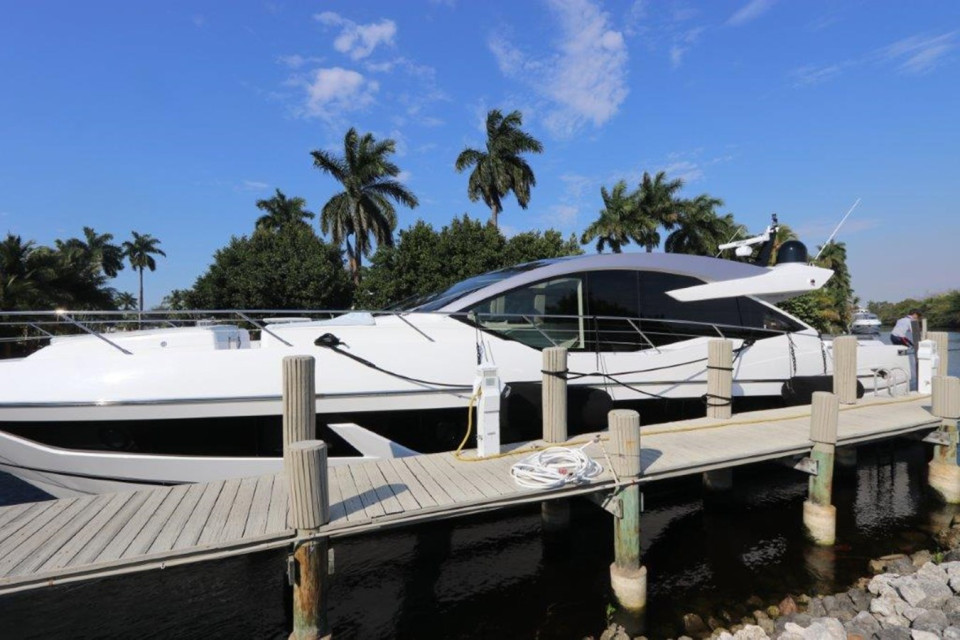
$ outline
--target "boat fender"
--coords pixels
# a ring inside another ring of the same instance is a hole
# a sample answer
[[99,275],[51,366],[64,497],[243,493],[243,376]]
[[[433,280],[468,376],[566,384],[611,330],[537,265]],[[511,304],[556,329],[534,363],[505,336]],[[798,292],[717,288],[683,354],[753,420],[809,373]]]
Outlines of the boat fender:
[[[833,392],[833,377],[829,375],[816,375],[812,376],[794,376],[787,380],[782,387],[781,394],[786,406],[806,405],[812,403],[812,396],[815,391],[822,391]],[[864,389],[862,384],[858,379],[857,384],[857,398],[863,397]]]

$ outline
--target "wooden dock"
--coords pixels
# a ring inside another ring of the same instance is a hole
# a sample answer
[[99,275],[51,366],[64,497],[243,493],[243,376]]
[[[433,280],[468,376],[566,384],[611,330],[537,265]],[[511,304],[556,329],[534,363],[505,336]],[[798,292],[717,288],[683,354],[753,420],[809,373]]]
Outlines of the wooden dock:
[[[525,454],[546,446],[543,440],[504,447],[505,456],[481,460],[445,453],[384,460],[329,469],[329,523],[320,528],[320,534],[333,539],[373,530],[586,494],[609,492],[620,487],[810,453],[812,448],[810,406],[738,414],[729,419],[703,418],[641,428],[641,476],[617,479],[611,470],[606,432],[573,437],[566,446],[585,446],[585,452],[605,467],[603,473],[586,483],[549,490],[522,489],[514,483],[509,469]],[[284,474],[24,504],[0,508],[0,594],[91,578],[154,569],[293,545],[297,532],[290,526],[288,487]],[[937,428],[943,421],[931,413],[931,397],[915,395],[901,398],[866,398],[840,409],[836,445],[842,447]]]

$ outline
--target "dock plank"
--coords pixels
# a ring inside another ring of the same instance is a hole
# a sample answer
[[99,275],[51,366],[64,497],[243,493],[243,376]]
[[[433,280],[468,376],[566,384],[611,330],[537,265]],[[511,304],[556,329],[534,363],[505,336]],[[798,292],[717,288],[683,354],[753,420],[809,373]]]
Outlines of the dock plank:
[[198,544],[203,545],[216,541],[224,527],[240,486],[240,479],[229,479],[225,483],[200,533]]
[[0,532],[2,532],[7,524],[32,507],[33,503],[24,503],[0,508]]
[[251,505],[250,512],[244,527],[244,536],[249,537],[263,535],[266,529],[273,483],[276,477],[275,475],[268,475],[258,478]]
[[128,494],[130,498],[117,512],[114,516],[107,520],[96,534],[90,537],[75,555],[67,561],[67,567],[76,567],[91,564],[112,541],[121,530],[126,523],[140,508],[146,502],[152,490],[142,490]]
[[166,521],[147,551],[147,553],[156,553],[170,551],[173,547],[177,538],[183,530],[205,491],[206,485],[198,484],[187,485],[186,492],[173,512]]
[[328,468],[328,475],[327,479],[329,490],[330,523],[338,522],[347,520],[346,506],[342,496],[339,484],[337,481],[335,472],[332,468]]
[[173,544],[173,549],[186,549],[196,545],[210,515],[211,511],[226,483],[224,480],[206,485],[202,495]]
[[366,512],[362,501],[359,496],[359,492],[352,475],[347,466],[338,466],[333,469],[335,480],[339,487],[342,496],[346,517],[348,521],[358,521],[366,518]]
[[140,532],[142,528],[167,497],[172,488],[162,487],[147,492],[147,498],[139,509],[134,511],[109,543],[103,549],[95,560],[99,562],[107,562],[116,560],[122,557],[127,548]]
[[378,471],[384,476],[384,481],[390,485],[397,500],[401,508],[405,511],[416,510],[420,508],[420,503],[417,499],[407,483],[400,476],[393,465],[388,460],[378,465]]
[[436,455],[420,456],[418,461],[426,471],[443,482],[444,489],[459,501],[469,501],[483,498],[482,492],[455,472],[439,462]]
[[348,465],[344,467],[351,475],[358,491],[358,496],[362,503],[367,517],[371,519],[382,517],[386,514],[385,508],[380,502],[379,498],[371,482],[369,477],[363,468],[365,464],[358,465]]
[[[411,473],[417,477],[421,483],[438,505],[447,505],[456,503],[459,496],[464,494],[454,486],[451,486],[447,480],[442,478],[434,478],[428,470],[421,462],[421,458],[426,456],[414,456],[400,459],[403,464],[407,466]],[[444,483],[441,487],[440,481]]]
[[389,483],[380,469],[382,461],[379,463],[372,463],[361,465],[362,471],[366,473],[370,483],[373,487],[380,504],[386,514],[394,514],[401,513],[405,510],[401,505]]
[[94,537],[100,534],[106,524],[119,513],[124,506],[134,498],[135,493],[121,493],[108,495],[109,501],[83,529],[77,533],[55,553],[38,568],[43,571],[48,571],[66,566]]
[[271,532],[282,531],[288,529],[287,521],[288,517],[289,506],[287,478],[285,474],[276,474],[274,480],[271,495],[271,501],[267,520],[266,531]]
[[190,485],[184,485],[173,486],[163,501],[146,521],[141,529],[123,552],[120,557],[127,558],[142,555],[153,545],[166,523],[179,506],[189,489]]
[[226,523],[218,539],[222,541],[236,540],[242,538],[251,510],[257,482],[257,477],[249,477],[241,480],[236,497],[227,518]]
[[47,510],[44,515],[53,515],[48,519],[43,519],[43,526],[36,526],[40,519],[32,521],[30,526],[18,533],[23,534],[30,530],[29,536],[21,535],[19,543],[0,559],[0,574],[5,576],[15,574],[17,566],[30,555],[36,553],[44,553],[41,549],[43,545],[53,538],[55,543],[59,540],[58,533],[62,527],[67,526],[76,517],[83,517],[83,509],[95,501],[96,497],[92,496],[86,496],[70,500],[64,508]]
[[12,538],[20,529],[29,525],[30,521],[37,517],[41,517],[46,510],[53,507],[58,501],[44,501],[30,504],[27,509],[20,512],[0,529],[0,548],[4,548],[8,546],[8,540]]
[[421,508],[427,508],[436,506],[438,504],[436,500],[415,475],[402,459],[397,458],[388,460],[388,467],[391,471],[406,487],[409,493],[416,501]]

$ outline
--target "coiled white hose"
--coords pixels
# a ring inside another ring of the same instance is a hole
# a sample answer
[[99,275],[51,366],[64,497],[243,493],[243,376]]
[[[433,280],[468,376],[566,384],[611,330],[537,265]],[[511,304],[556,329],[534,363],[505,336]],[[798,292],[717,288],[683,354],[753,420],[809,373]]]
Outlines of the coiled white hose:
[[596,476],[603,472],[603,467],[584,452],[587,445],[578,448],[560,447],[552,447],[536,452],[511,466],[511,475],[519,486],[530,489],[548,489],[557,488],[570,483],[578,483]]

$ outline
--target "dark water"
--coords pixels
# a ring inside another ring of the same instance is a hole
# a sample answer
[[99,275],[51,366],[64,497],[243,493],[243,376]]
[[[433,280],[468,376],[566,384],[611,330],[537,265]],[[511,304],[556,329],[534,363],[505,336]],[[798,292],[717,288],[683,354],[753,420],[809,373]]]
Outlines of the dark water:
[[[789,594],[841,591],[866,572],[867,560],[881,555],[935,547],[931,535],[946,525],[960,509],[939,504],[926,487],[925,471],[931,445],[903,439],[860,448],[857,469],[838,472],[833,491],[838,513],[838,545],[827,550],[807,543],[802,534],[802,503],[806,495],[807,477],[783,467],[762,465],[736,470],[734,490],[723,499],[705,499],[698,477],[675,481],[647,490],[642,524],[643,560],[648,569],[649,599],[647,620],[618,620],[643,625],[652,639],[679,635],[681,615],[689,611],[737,618],[748,613],[742,604],[754,594],[770,604]],[[547,537],[541,533],[539,506],[334,542],[337,566],[331,589],[331,619],[335,638],[580,638],[601,633],[611,615],[608,566],[612,560],[612,517],[591,504],[576,500],[569,532]],[[0,638],[134,637],[153,638],[285,638],[289,632],[290,597],[285,575],[284,551],[37,590],[0,598]],[[39,499],[44,495],[0,473],[0,504]],[[960,355],[954,355],[950,373],[960,373]],[[960,335],[951,335],[951,347],[960,347]]]

